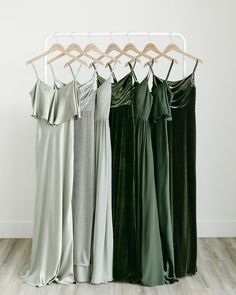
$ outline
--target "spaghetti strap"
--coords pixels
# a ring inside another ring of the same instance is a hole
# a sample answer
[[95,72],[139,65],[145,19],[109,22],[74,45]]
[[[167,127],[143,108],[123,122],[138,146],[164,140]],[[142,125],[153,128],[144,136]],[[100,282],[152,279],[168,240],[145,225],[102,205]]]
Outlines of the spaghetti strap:
[[95,75],[97,78],[99,76],[98,73],[96,65],[92,62],[92,67],[94,68],[94,72],[93,77]]
[[69,63],[69,68],[70,70],[74,80],[75,80],[75,75],[72,68],[70,64]]
[[39,78],[39,77],[35,66],[33,62],[31,62],[31,64],[36,75],[37,81]]
[[54,85],[56,85],[56,79],[54,71],[52,66],[50,62],[49,65],[54,79]]
[[108,65],[110,71],[114,82],[116,83],[117,81],[117,79],[115,75],[113,69],[115,69],[111,67],[110,63],[106,64]]
[[82,67],[83,64],[80,64],[77,71],[75,75],[75,80],[76,80],[79,72]]
[[98,74],[97,68],[93,62],[92,65],[96,74]]
[[148,78],[149,80],[151,73],[153,77],[154,73],[152,68],[153,62],[153,58],[152,61],[148,63],[149,69],[147,75],[147,80]]
[[198,64],[199,60],[197,59],[192,73],[194,74]]
[[130,70],[133,76],[134,81],[137,82],[138,82],[135,72],[134,73],[134,68],[136,64],[136,59],[135,61],[133,67],[129,61],[128,64],[130,68]]
[[169,77],[169,75],[173,66],[174,61],[172,58],[171,64],[166,77],[165,81],[167,81],[167,80]]
[[151,62],[148,62],[149,69],[148,76],[149,78],[151,72],[153,77],[153,82],[155,86],[157,86],[157,82],[155,78],[155,75],[153,69],[154,59],[152,59]]
[[149,70],[151,71],[152,75],[154,75],[153,66],[154,61],[153,58],[151,62],[148,62]]
[[82,66],[82,65],[81,63],[76,73],[75,75],[74,73],[71,65],[69,63],[69,67],[72,74],[74,80],[76,80],[77,77],[80,70]]

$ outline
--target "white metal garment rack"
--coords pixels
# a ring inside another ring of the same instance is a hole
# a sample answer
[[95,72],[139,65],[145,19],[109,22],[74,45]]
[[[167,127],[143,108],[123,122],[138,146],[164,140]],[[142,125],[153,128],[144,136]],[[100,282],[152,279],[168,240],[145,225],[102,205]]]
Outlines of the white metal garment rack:
[[[55,32],[48,35],[45,40],[45,50],[49,49],[48,48],[49,42],[50,42],[52,38],[63,37],[70,37],[74,36],[79,37],[89,37],[87,38],[94,37],[115,37],[113,36],[122,37],[129,37],[133,36],[138,37],[142,37],[161,36],[168,37],[172,39],[172,37],[176,37],[180,39],[182,43],[182,48],[185,53],[186,51],[186,39],[181,33],[175,32],[121,32],[89,32],[81,33],[73,32],[67,33],[59,32]],[[47,55],[44,59],[44,71],[45,81],[47,84],[48,76],[48,69],[47,62],[48,60]],[[186,58],[183,54],[182,57],[182,71],[183,79],[186,75]]]

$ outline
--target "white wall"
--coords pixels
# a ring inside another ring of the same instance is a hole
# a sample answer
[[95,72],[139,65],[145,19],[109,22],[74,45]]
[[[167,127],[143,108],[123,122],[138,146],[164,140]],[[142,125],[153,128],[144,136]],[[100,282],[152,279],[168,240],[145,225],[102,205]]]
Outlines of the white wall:
[[[235,93],[236,61],[235,56],[236,4],[235,0],[198,0],[182,0],[110,1],[106,0],[94,1],[80,1],[76,0],[58,1],[9,0],[0,2],[0,83],[1,87],[0,96],[0,237],[31,237],[34,203],[35,177],[34,155],[35,141],[35,120],[30,117],[31,111],[30,97],[28,93],[35,81],[35,77],[31,67],[24,66],[26,60],[42,51],[45,37],[50,33],[56,31],[78,32],[91,31],[157,31],[161,32],[176,31],[185,35],[188,43],[188,51],[200,56],[204,61],[204,65],[199,65],[196,76],[197,94],[197,190],[198,231],[199,236],[236,236],[236,180],[235,176],[236,164],[236,98]],[[189,72],[192,67],[192,63],[188,67]]]

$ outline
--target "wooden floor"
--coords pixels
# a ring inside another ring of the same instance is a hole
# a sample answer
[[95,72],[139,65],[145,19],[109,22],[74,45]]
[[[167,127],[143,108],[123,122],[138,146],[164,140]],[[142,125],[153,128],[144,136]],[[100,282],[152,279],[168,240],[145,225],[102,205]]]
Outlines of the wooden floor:
[[20,271],[24,268],[29,261],[30,257],[31,243],[31,239],[0,239],[0,295],[65,295],[94,295],[92,294],[101,295],[160,295],[201,295],[210,294],[215,295],[236,294],[236,238],[211,238],[203,239],[198,239],[198,273],[194,276],[181,279],[177,284],[155,287],[144,287],[136,285],[121,283],[112,283],[100,285],[83,284],[71,285],[62,285],[52,284],[48,286],[39,288],[30,286],[21,282],[18,275]]

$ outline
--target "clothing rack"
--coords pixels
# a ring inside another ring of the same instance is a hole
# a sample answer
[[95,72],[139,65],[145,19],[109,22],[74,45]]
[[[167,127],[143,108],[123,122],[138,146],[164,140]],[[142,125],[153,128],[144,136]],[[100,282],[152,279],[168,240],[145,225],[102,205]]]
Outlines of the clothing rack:
[[[45,40],[45,44],[44,46],[46,51],[48,49],[48,45],[52,38],[65,37],[89,37],[87,38],[94,37],[116,37],[114,36],[121,37],[153,37],[160,36],[169,37],[172,41],[172,37],[176,37],[180,39],[182,43],[182,48],[186,53],[186,39],[181,33],[175,32],[87,32],[83,33],[75,32],[55,32],[48,35]],[[47,84],[48,76],[48,67],[47,62],[48,60],[47,55],[44,59],[44,73],[45,81]],[[182,71],[183,79],[186,75],[186,58],[183,54],[182,59]]]

